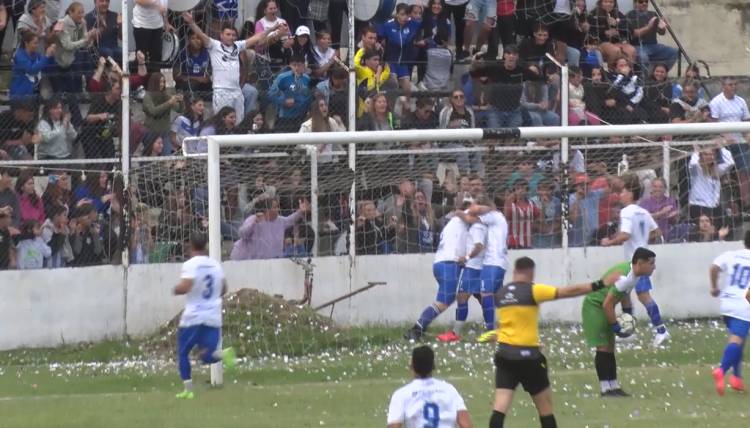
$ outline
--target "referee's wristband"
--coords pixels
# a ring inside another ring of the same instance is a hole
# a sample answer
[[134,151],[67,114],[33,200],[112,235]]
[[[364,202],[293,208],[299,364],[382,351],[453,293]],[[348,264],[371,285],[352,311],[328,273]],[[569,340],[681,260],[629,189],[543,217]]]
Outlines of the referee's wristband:
[[605,287],[604,281],[600,279],[591,283],[591,287],[592,291],[597,291]]

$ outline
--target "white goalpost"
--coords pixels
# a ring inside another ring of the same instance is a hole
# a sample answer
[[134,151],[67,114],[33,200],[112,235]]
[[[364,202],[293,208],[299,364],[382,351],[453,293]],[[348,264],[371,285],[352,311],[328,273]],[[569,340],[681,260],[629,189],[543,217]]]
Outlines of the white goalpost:
[[[534,140],[554,140],[560,143],[559,165],[560,195],[567,195],[570,190],[568,164],[571,160],[568,153],[582,148],[587,151],[589,143],[568,143],[568,139],[600,139],[608,137],[633,137],[646,143],[630,143],[631,150],[637,150],[641,146],[664,153],[659,169],[667,176],[670,170],[670,150],[695,143],[704,142],[722,134],[750,133],[750,122],[732,123],[667,124],[639,125],[577,126],[482,129],[450,129],[317,133],[230,135],[191,138],[207,145],[207,188],[209,256],[221,261],[222,256],[222,184],[222,150],[226,148],[239,148],[247,151],[280,146],[293,147],[297,150],[304,148],[309,164],[310,180],[309,193],[311,209],[311,222],[316,241],[319,237],[318,176],[318,147],[322,145],[340,145],[344,147],[354,147],[354,150],[343,150],[342,156],[350,155],[377,157],[379,150],[358,150],[364,144],[390,142],[399,143],[403,149],[384,151],[392,156],[403,156],[412,154],[453,152],[457,149],[432,149],[422,150],[410,148],[406,143],[431,142],[472,142],[483,147],[463,149],[467,151],[495,152],[499,157],[515,155],[526,147],[526,142]],[[211,385],[221,385],[223,380],[221,364],[214,364],[211,368]],[[668,135],[691,136],[685,141],[653,141],[648,138]],[[621,146],[616,143],[603,144],[599,143],[589,146],[596,150],[615,149]],[[354,254],[355,238],[351,231],[344,231],[349,233],[350,254]],[[562,239],[562,256],[566,262],[568,244],[567,239]],[[352,172],[361,165],[361,161],[353,162],[347,162]],[[562,196],[563,213],[567,212],[567,196]],[[348,207],[353,220],[356,201]],[[352,190],[359,175],[353,174]],[[490,148],[488,142],[498,142]],[[563,218],[563,225],[567,226],[567,218]],[[318,255],[314,248],[312,256]]]

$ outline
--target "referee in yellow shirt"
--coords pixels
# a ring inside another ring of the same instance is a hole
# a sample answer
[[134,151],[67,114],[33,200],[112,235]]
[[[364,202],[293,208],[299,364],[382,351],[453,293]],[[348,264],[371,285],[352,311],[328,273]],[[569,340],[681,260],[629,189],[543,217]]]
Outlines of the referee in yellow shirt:
[[548,285],[534,283],[535,262],[530,258],[523,257],[515,260],[512,282],[505,285],[495,294],[498,324],[497,334],[498,342],[498,349],[494,360],[496,368],[496,386],[493,412],[489,423],[490,428],[503,428],[505,416],[511,405],[514,392],[519,383],[530,394],[539,414],[542,428],[557,428],[553,412],[552,399],[546,359],[540,350],[538,327],[539,319],[539,305],[547,301],[578,296],[601,289],[606,285],[601,279],[595,282],[558,288]]

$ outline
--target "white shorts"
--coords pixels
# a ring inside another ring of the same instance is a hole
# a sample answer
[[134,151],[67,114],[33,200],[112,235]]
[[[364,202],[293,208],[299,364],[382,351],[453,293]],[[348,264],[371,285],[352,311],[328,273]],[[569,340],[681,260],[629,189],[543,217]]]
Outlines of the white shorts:
[[244,117],[244,97],[242,91],[239,89],[214,89],[213,96],[213,114],[215,114],[223,107],[227,106],[232,107],[235,111],[237,119],[237,123],[240,123]]

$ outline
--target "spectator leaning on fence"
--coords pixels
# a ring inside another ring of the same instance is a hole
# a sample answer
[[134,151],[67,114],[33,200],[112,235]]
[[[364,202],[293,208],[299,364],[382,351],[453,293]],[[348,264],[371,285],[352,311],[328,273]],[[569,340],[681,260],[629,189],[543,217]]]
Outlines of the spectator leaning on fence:
[[688,167],[689,171],[689,217],[693,223],[697,223],[700,215],[705,214],[709,216],[714,224],[721,225],[725,223],[721,207],[721,177],[728,173],[734,165],[734,161],[729,151],[720,144],[701,150],[696,146],[690,158]]
[[278,215],[279,203],[277,199],[266,199],[258,205],[256,213],[248,217],[239,229],[240,239],[235,242],[230,256],[232,260],[266,259],[283,257],[284,232],[291,227],[309,211],[309,203],[303,200],[299,200],[299,209],[294,213],[285,217]]
[[51,257],[51,250],[42,237],[42,233],[41,224],[35,220],[27,220],[22,223],[21,233],[18,238],[18,243],[16,247],[17,265],[18,269],[26,270],[31,269],[39,269],[43,268],[45,259]]

